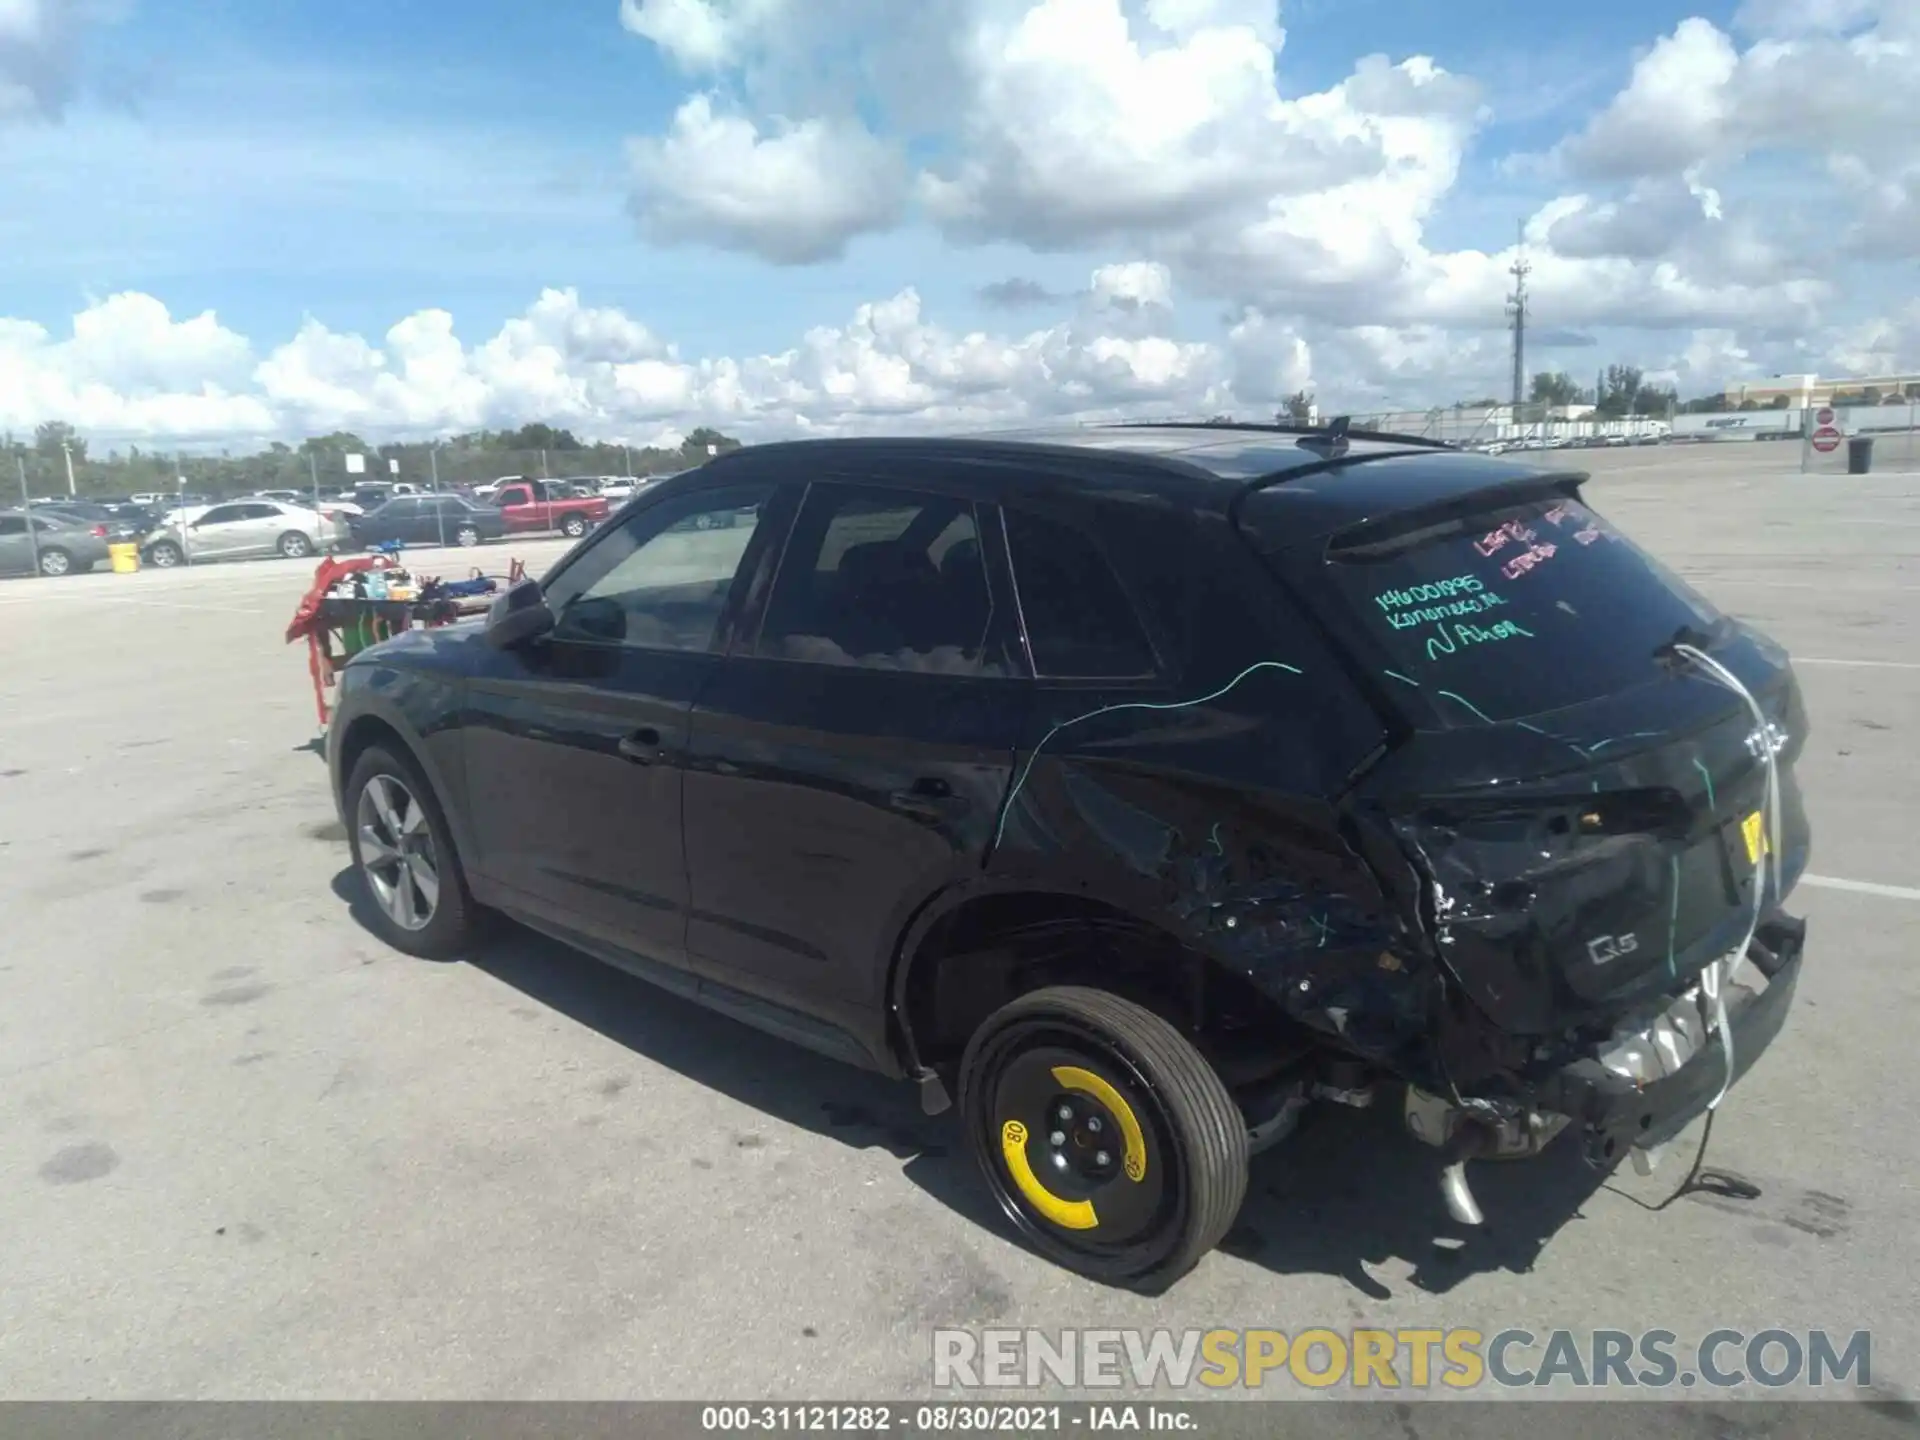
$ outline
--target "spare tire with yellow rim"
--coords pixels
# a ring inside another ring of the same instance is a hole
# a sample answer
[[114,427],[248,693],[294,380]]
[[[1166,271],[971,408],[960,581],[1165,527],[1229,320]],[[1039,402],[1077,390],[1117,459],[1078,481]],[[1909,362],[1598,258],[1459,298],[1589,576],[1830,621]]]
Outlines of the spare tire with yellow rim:
[[1064,1267],[1105,1282],[1140,1286],[1167,1285],[1190,1269],[1225,1236],[1238,1214],[1247,1186],[1248,1146],[1245,1118],[1210,1063],[1173,1024],[1147,1008],[1109,992],[1084,987],[1051,987],[1019,997],[990,1016],[971,1039],[960,1067],[960,1107],[976,1159],[1001,1207],[1034,1247]]

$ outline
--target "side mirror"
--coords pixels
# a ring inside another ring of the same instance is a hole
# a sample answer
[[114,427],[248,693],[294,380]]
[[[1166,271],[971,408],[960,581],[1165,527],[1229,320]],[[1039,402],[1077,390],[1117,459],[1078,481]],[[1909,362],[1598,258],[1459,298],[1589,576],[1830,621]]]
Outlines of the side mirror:
[[525,579],[513,585],[493,602],[489,610],[485,631],[487,642],[494,648],[504,650],[514,648],[550,633],[557,622],[537,580]]

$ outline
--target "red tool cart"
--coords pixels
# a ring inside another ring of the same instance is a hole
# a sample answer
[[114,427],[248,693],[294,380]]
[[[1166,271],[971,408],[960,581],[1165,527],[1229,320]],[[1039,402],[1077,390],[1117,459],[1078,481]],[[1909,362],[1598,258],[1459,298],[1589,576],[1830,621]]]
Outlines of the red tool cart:
[[[413,580],[392,555],[377,554],[346,559],[323,559],[286,632],[286,643],[306,638],[318,718],[322,728],[329,722],[327,691],[335,685],[340,668],[358,651],[415,626],[436,627],[485,613],[497,591],[524,578],[524,565],[515,559],[504,577],[486,576],[477,569],[464,581],[447,582],[425,577],[416,583],[394,584],[388,596],[386,581]],[[374,590],[374,594],[342,594],[352,577],[380,572],[378,583],[357,587]]]

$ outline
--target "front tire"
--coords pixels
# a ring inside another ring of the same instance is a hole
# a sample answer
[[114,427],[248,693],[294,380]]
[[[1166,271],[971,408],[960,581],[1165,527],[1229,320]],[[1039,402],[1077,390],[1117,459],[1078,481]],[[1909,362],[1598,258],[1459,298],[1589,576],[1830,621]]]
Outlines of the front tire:
[[67,552],[58,548],[43,548],[39,553],[39,570],[42,575],[48,577],[59,577],[68,575],[73,569],[72,557]]
[[153,545],[148,552],[148,561],[157,568],[173,568],[183,563],[184,556],[179,546],[169,541],[161,541]]
[[1145,1008],[1108,992],[1080,987],[1051,987],[1020,997],[987,1018],[967,1046],[959,1078],[960,1108],[976,1160],[1000,1206],[1035,1249],[1067,1269],[1106,1283],[1161,1289],[1183,1275],[1223,1238],[1239,1213],[1248,1182],[1248,1142],[1244,1118],[1214,1068],[1172,1024]]
[[475,938],[477,908],[469,893],[444,814],[433,792],[410,759],[376,745],[359,757],[350,775],[344,797],[353,861],[369,910],[370,927],[393,948],[421,958],[445,959],[458,953]]
[[298,531],[285,533],[277,543],[278,552],[286,558],[297,559],[310,557],[315,551],[311,539],[305,534]]
[[579,538],[586,533],[588,526],[584,517],[577,515],[569,515],[564,518],[561,527],[562,533],[570,538]]

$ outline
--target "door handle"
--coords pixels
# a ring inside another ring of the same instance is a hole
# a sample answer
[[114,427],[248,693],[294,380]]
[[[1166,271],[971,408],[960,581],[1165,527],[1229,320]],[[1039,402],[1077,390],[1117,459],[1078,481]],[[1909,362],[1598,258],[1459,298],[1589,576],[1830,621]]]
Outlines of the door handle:
[[660,732],[652,727],[645,727],[621,739],[617,745],[618,752],[623,758],[638,764],[651,764],[663,757]]

